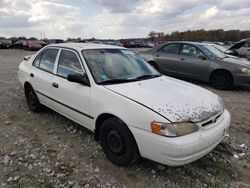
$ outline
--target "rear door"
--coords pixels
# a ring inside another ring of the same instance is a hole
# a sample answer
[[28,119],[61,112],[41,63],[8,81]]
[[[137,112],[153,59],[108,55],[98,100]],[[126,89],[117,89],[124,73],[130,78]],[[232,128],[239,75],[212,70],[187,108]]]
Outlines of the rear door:
[[178,69],[179,67],[179,74],[184,77],[194,79],[205,81],[207,81],[209,77],[210,74],[209,69],[209,59],[207,58],[205,59],[201,58],[201,54],[202,55],[206,57],[197,47],[191,44],[182,44],[181,47],[180,52],[181,56],[180,61],[181,59]]
[[43,52],[39,54],[33,63],[34,68],[30,73],[31,80],[31,84],[35,91],[41,103],[46,105],[50,107],[52,107],[52,103],[51,99],[52,95],[51,87],[52,81],[52,76],[55,63],[59,50],[60,49],[48,48],[43,51]]
[[180,61],[180,54],[179,56],[180,44],[178,43],[172,43],[166,45],[161,48],[156,52],[155,53],[154,58],[159,68],[160,72],[164,73],[163,74],[175,76],[177,75],[178,64]]
[[94,119],[89,114],[90,108],[89,110],[89,105],[90,87],[77,83],[69,82],[66,77],[70,74],[80,74],[82,75],[86,73],[84,69],[80,58],[77,52],[73,50],[65,49],[61,49],[59,57],[55,67],[57,67],[52,78],[52,91],[54,102],[54,106],[55,110],[69,118],[73,120],[86,127],[90,128],[89,125],[90,119]]

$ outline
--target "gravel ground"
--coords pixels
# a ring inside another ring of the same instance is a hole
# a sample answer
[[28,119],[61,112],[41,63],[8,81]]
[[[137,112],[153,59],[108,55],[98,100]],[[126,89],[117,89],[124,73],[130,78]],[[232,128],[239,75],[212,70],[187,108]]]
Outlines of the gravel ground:
[[217,91],[206,85],[200,84],[201,86],[213,91],[222,97],[227,108],[230,112],[232,117],[231,129],[225,139],[217,146],[215,150],[196,162],[180,167],[168,167],[142,158],[138,163],[128,168],[118,167],[110,163],[105,157],[99,144],[94,139],[92,133],[49,109],[45,109],[42,113],[32,113],[28,109],[23,91],[17,79],[17,71],[19,63],[22,61],[23,56],[34,53],[32,52],[17,50],[0,50],[0,188],[11,187],[37,187],[63,187],[67,188],[88,187],[250,187],[250,93],[247,91],[236,89],[232,91]]

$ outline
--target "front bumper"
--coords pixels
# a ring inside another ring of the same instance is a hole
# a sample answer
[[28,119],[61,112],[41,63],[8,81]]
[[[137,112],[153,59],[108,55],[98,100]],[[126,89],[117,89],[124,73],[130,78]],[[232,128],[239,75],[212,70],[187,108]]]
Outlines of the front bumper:
[[250,87],[250,75],[245,73],[237,73],[236,75],[235,73],[234,80],[234,85],[237,86]]
[[186,164],[194,161],[202,157],[208,153],[216,147],[221,141],[224,137],[230,125],[231,118],[229,113],[226,109],[214,124],[204,127],[200,127],[199,131],[191,134],[179,137],[172,138],[166,137],[133,127],[130,128],[134,136],[138,146],[141,156],[160,163],[171,166],[178,166]]

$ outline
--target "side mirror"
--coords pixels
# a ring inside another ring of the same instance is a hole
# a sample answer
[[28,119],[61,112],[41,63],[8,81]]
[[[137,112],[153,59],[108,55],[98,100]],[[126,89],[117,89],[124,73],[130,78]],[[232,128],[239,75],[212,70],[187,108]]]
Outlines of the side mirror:
[[201,54],[197,57],[202,60],[206,60],[208,58],[203,54]]
[[24,56],[24,60],[26,61],[30,60],[32,56],[31,55],[29,56]]
[[90,83],[85,73],[84,75],[78,74],[70,74],[67,76],[67,80],[70,82],[73,82],[88,86],[90,86]]

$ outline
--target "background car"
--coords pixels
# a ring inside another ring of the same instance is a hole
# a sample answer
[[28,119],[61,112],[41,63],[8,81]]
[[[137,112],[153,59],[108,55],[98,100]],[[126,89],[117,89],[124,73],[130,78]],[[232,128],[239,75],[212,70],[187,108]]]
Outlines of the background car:
[[171,42],[163,44],[144,52],[139,52],[140,55],[153,66],[162,73],[171,76],[190,79],[198,80],[202,81],[209,82],[217,89],[229,89],[232,85],[239,86],[250,86],[250,63],[243,59],[235,57],[229,57],[209,44],[200,43],[192,42]]
[[0,49],[6,49],[13,48],[13,45],[11,41],[9,40],[0,40]]
[[25,40],[19,40],[15,42],[14,41],[13,47],[16,49],[23,49],[23,45],[25,42]]
[[246,38],[248,39],[244,39],[235,44],[228,49],[228,51],[226,51],[226,53],[240,57],[247,58],[249,61],[250,59],[250,38]]
[[42,47],[42,45],[37,41],[27,41],[23,43],[23,49],[26,50],[33,51],[37,51],[41,49]]

